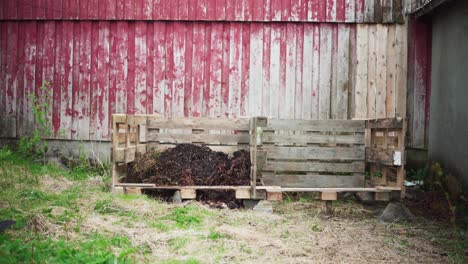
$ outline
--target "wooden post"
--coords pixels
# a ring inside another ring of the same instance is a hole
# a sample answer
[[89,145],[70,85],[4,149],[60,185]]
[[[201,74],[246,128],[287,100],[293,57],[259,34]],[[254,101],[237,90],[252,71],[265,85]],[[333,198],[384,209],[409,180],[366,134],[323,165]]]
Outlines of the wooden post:
[[251,166],[251,184],[252,198],[256,199],[256,195],[257,167],[257,117],[253,117],[250,121],[250,134],[251,132],[250,139],[250,146]]

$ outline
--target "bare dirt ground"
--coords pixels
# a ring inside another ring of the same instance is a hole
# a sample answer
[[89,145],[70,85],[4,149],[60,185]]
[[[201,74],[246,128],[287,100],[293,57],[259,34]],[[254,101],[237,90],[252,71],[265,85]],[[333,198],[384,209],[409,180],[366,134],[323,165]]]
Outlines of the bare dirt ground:
[[[452,263],[451,259],[440,240],[441,236],[446,236],[449,230],[445,225],[421,219],[408,223],[388,224],[380,222],[375,216],[376,211],[383,208],[384,204],[368,207],[351,200],[334,202],[334,216],[329,216],[324,213],[324,203],[307,197],[299,200],[274,203],[274,213],[263,213],[245,209],[212,209],[198,202],[188,202],[178,205],[166,203],[144,196],[115,196],[91,186],[95,183],[87,182],[82,187],[88,191],[78,201],[80,214],[79,221],[71,222],[65,231],[63,226],[43,223],[50,237],[68,236],[71,240],[95,232],[127,237],[137,249],[133,259],[137,263],[304,263]],[[46,186],[56,186],[52,189],[44,188],[45,191],[61,191],[60,185],[68,182],[46,178]],[[51,211],[60,214],[60,206]],[[80,230],[73,233],[69,230]]]

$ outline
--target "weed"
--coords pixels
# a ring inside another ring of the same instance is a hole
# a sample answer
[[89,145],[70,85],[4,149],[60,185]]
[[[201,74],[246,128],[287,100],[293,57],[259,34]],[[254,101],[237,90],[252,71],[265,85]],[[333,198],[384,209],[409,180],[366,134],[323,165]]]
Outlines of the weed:
[[29,98],[32,102],[33,106],[32,111],[34,116],[35,128],[32,132],[32,137],[25,137],[20,139],[18,147],[18,152],[25,158],[43,158],[48,149],[47,142],[42,140],[42,138],[49,137],[53,134],[51,123],[49,119],[49,114],[51,110],[51,91],[49,82],[45,81],[43,85],[41,86],[38,94],[34,93],[29,94]]
[[7,147],[9,146],[4,146],[4,147],[0,149],[0,161],[3,161],[7,159],[12,156],[12,151]]
[[169,216],[169,219],[175,221],[178,227],[181,228],[186,228],[195,226],[199,226],[203,219],[204,213],[201,209],[194,206],[187,205],[187,206],[177,208],[172,211]]
[[28,239],[12,238],[5,234],[0,234],[0,263],[99,263],[110,263],[114,262],[123,263],[131,262],[129,258],[137,249],[132,247],[130,241],[125,237],[116,236],[111,238],[96,234],[92,235],[89,239],[80,241],[54,240],[40,236],[35,236]]
[[221,233],[216,231],[217,230],[212,229],[211,228],[207,237],[208,239],[213,240],[217,240],[222,238],[225,236]]
[[117,205],[112,202],[112,199],[108,198],[105,199],[96,201],[94,208],[96,212],[103,214],[114,214],[125,215],[129,215],[130,211],[129,211],[122,207]]
[[189,238],[185,237],[177,237],[170,239],[168,242],[168,244],[171,250],[171,252],[174,252],[182,248],[190,241]]
[[172,229],[172,227],[168,224],[160,220],[149,223],[149,226],[154,228],[162,232],[166,232]]
[[194,258],[190,258],[186,260],[167,260],[160,262],[163,264],[197,264],[201,263],[198,259]]

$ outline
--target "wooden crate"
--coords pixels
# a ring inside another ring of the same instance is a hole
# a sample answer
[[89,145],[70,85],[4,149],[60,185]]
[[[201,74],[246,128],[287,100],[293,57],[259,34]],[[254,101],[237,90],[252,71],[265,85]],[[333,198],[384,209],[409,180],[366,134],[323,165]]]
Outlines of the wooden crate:
[[[190,193],[189,197],[194,197],[197,190],[203,189],[212,190],[234,190],[238,199],[281,199],[281,192],[322,192],[327,201],[336,196],[332,193],[345,192],[368,192],[385,193],[395,190],[401,190],[404,176],[403,159],[397,164],[393,158],[404,152],[404,130],[403,121],[394,119],[376,120],[295,120],[267,119],[263,117],[241,118],[167,118],[154,115],[127,115],[115,114],[113,118],[113,134],[112,138],[113,156],[113,187],[122,191],[140,189],[173,189]],[[120,179],[125,176],[128,164],[135,161],[139,155],[151,150],[163,151],[180,143],[189,143],[207,146],[214,150],[229,153],[242,149],[249,149],[251,158],[251,181],[249,186],[157,186],[153,184],[137,184],[121,183]],[[365,177],[366,161],[370,164],[371,179],[366,182]],[[380,169],[382,176],[378,181],[376,175]]]

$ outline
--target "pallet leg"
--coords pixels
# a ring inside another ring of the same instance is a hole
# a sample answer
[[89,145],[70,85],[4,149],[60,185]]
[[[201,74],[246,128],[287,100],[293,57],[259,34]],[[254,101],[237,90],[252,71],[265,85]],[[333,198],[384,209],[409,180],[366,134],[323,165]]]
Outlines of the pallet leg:
[[196,190],[194,189],[181,189],[180,191],[180,195],[181,199],[196,199]]
[[141,188],[135,187],[125,187],[124,189],[124,193],[127,195],[142,195],[142,191]]

